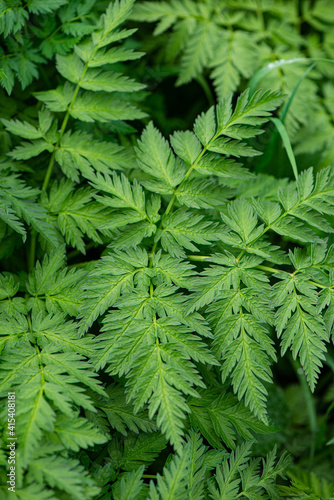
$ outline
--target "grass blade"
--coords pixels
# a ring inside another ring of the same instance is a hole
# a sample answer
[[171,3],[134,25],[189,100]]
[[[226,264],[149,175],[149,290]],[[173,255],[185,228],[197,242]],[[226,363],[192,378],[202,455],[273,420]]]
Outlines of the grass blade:
[[[256,171],[259,172],[263,170],[270,162],[275,152],[279,135],[277,128],[275,128],[272,133],[261,160],[258,165]],[[284,123],[286,117],[289,109],[296,94],[301,84],[310,72],[316,65],[314,62],[305,72],[299,80],[293,90],[289,98],[286,102],[282,110],[282,113],[280,117],[281,122]]]
[[287,153],[290,162],[292,167],[295,178],[298,179],[298,172],[297,165],[294,154],[292,148],[290,140],[285,127],[281,120],[277,118],[271,118],[271,120],[275,125],[281,137]]
[[259,69],[253,76],[250,80],[248,85],[251,95],[255,91],[257,86],[262,79],[268,74],[276,68],[291,64],[300,64],[316,62],[326,62],[334,64],[334,60],[330,59],[322,58],[294,58],[290,59],[281,59],[277,61],[268,64]]

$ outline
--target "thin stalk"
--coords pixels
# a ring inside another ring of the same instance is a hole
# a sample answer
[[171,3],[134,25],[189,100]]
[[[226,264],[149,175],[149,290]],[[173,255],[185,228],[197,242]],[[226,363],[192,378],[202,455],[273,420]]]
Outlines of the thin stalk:
[[[78,250],[74,250],[70,252],[69,252],[67,256],[67,260],[70,260],[78,256],[82,256],[82,252],[81,252]],[[85,247],[86,251],[90,249],[95,247],[96,243],[94,242],[89,242]]]
[[261,2],[258,0],[256,1],[257,7],[257,9],[256,10],[258,19],[261,25],[262,31],[266,31],[265,19],[264,18]]
[[330,354],[328,352],[326,355],[325,362],[327,365],[333,372],[334,374],[334,360]]
[[269,272],[273,274],[277,274],[277,273],[281,272],[281,270],[274,268],[266,266],[260,265],[259,266],[258,264],[257,269],[262,270],[266,272]]
[[89,261],[73,264],[67,267],[68,269],[79,268],[84,268],[88,266],[88,265],[92,263],[96,263],[99,261],[97,260],[93,260]]
[[33,230],[31,234],[30,250],[28,254],[28,271],[31,272],[35,265],[36,242],[37,235],[35,230]]
[[44,179],[42,187],[43,192],[45,190],[46,190],[50,180],[52,174],[55,158],[56,150],[57,146],[55,146],[55,148],[51,156],[47,169]]
[[196,80],[202,88],[207,98],[208,102],[210,106],[214,105],[215,100],[214,99],[212,92],[208,83],[204,76],[201,74],[196,77]]
[[308,385],[304,371],[298,361],[294,360],[291,357],[291,362],[293,366],[299,380],[302,392],[305,400],[308,416],[309,423],[311,434],[311,440],[309,460],[308,467],[309,470],[312,470],[315,452],[316,438],[318,430],[316,408],[314,398]]
[[194,255],[189,255],[187,256],[188,260],[193,261],[198,261],[202,262],[207,260],[210,259],[210,256]]
[[91,58],[86,64],[79,82],[77,84],[73,96],[66,113],[60,130],[60,134],[50,159],[49,164],[45,176],[42,188],[44,190],[46,190],[48,186],[52,173],[55,160],[56,151],[59,147],[67,126],[70,115],[72,108],[75,103],[78,93],[81,87],[80,86],[82,80],[87,72],[89,63]]

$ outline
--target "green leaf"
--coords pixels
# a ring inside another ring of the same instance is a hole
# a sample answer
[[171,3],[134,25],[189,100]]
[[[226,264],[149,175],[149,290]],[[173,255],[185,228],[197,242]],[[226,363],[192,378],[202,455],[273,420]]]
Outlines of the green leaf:
[[176,154],[187,163],[191,165],[195,162],[199,155],[201,154],[202,150],[201,144],[193,133],[189,131],[183,132],[179,131],[174,133],[171,137],[171,143]]
[[54,430],[64,446],[66,448],[76,452],[80,450],[80,448],[86,448],[93,445],[106,443],[107,439],[104,435],[100,434],[86,419],[79,417],[75,419],[63,415],[58,417],[55,423]]
[[194,243],[201,245],[205,245],[212,241],[218,240],[219,236],[217,233],[217,224],[207,220],[201,215],[194,215],[184,209],[179,209],[171,215],[164,216],[162,224],[162,231],[156,235],[156,241],[161,240],[161,245],[166,252],[170,253],[172,257],[184,257],[183,247],[192,252],[200,251]]
[[295,276],[290,274],[273,286],[273,299],[274,303],[278,308],[275,319],[278,336],[282,338],[281,345],[282,355],[290,347],[294,358],[299,357],[302,367],[304,368],[306,377],[312,391],[314,391],[319,372],[325,357],[325,342],[329,340],[322,316],[316,314],[316,306],[318,299],[316,288],[313,284],[308,282],[307,277],[299,274]]
[[207,390],[199,390],[201,399],[189,398],[188,402],[191,409],[190,420],[193,427],[199,429],[202,434],[213,447],[221,447],[221,440],[229,448],[234,449],[238,435],[247,440],[253,439],[254,433],[269,434],[274,430],[272,426],[267,426],[254,416],[236,397],[229,393],[221,394],[219,390],[215,389]]
[[22,180],[18,178],[17,174],[8,175],[0,174],[1,183],[0,196],[5,202],[3,211],[0,209],[1,218],[12,228],[24,237],[26,232],[18,218],[22,218],[47,240],[53,246],[58,246],[58,241],[54,227],[49,221],[47,212],[35,199],[39,193],[39,190],[27,186]]
[[129,249],[128,253],[117,253],[102,258],[101,260],[91,272],[84,286],[85,291],[84,296],[85,299],[82,306],[80,315],[81,319],[81,325],[80,330],[83,334],[95,320],[100,315],[107,311],[116,301],[122,292],[128,288],[133,282],[137,273],[139,273],[142,268],[147,266],[147,256],[146,252],[142,252],[139,259],[134,259],[134,252]]
[[78,182],[79,178],[78,174],[79,172],[86,177],[90,179],[94,173],[94,169],[100,173],[109,174],[114,169],[122,169],[127,163],[127,158],[122,149],[119,145],[108,142],[101,142],[92,140],[92,137],[87,134],[80,132],[66,132],[61,141],[60,146],[55,155],[56,160],[60,165],[65,174],[71,179]]
[[225,500],[234,500],[239,492],[240,480],[238,476],[246,467],[250,455],[252,442],[246,442],[235,450],[231,452],[229,460],[225,460],[221,466],[216,469],[216,479],[219,490],[217,489],[213,480],[209,481],[209,492],[214,500],[218,500],[222,498]]
[[226,31],[220,32],[220,41],[217,53],[211,63],[212,69],[211,76],[219,99],[223,99],[236,90],[240,83],[242,77],[249,78],[253,73],[257,60],[259,50],[253,38],[249,32],[235,30],[231,31]]
[[180,74],[177,81],[178,86],[188,82],[200,74],[207,61],[211,59],[214,55],[214,51],[220,34],[218,28],[213,22],[208,21],[205,23],[198,23],[187,42],[181,62]]
[[146,116],[145,113],[135,107],[128,102],[123,100],[120,96],[116,96],[104,94],[85,92],[84,94],[77,97],[74,104],[71,108],[70,111],[71,116],[81,121],[90,122],[98,121],[104,123],[114,120],[131,120],[140,119]]
[[44,480],[51,488],[55,488],[63,491],[74,499],[81,499],[85,494],[85,483],[83,483],[83,479],[87,474],[87,473],[81,464],[76,460],[72,460],[66,459],[60,456],[45,456],[31,461],[30,466],[30,471],[31,475],[36,481],[41,482]]
[[141,492],[143,488],[143,484],[142,477],[144,470],[144,465],[136,471],[130,472],[124,475],[116,482],[114,484],[112,489],[113,493],[113,498],[116,500],[135,500]]
[[15,231],[20,234],[21,234],[24,242],[26,239],[26,231],[23,225],[20,221],[15,212],[11,207],[6,204],[5,205],[5,201],[1,200],[4,204],[4,206],[0,206],[0,217],[3,222],[4,222]]
[[58,112],[62,112],[67,110],[68,106],[72,99],[74,94],[74,87],[67,82],[66,82],[64,86],[60,86],[53,90],[41,91],[35,92],[34,95],[37,99],[43,102],[50,111]]
[[133,471],[142,465],[143,465],[147,468],[153,463],[156,458],[166,446],[167,443],[165,438],[161,434],[154,432],[156,433],[134,435],[131,433],[126,437],[119,440],[116,438],[109,444],[108,449],[110,463],[117,469],[128,471]]
[[150,493],[149,498],[152,499],[159,498],[158,494],[160,494],[163,499],[173,498],[176,500],[181,500],[187,493],[187,487],[191,456],[190,453],[190,445],[186,444],[183,448],[179,455],[175,455],[169,465],[164,467],[163,471],[164,477],[157,475],[157,487],[151,481],[150,488]]
[[[85,75],[80,82],[81,87],[87,90],[109,92],[134,92],[145,88],[145,85],[138,83],[133,79],[116,72],[95,70],[91,69],[86,71]],[[78,83],[76,74],[72,79],[70,74],[69,80],[75,83]]]
[[42,198],[42,204],[52,214],[56,216],[59,228],[67,244],[77,248],[80,252],[85,253],[85,249],[84,236],[86,235],[92,240],[97,243],[102,243],[101,237],[98,231],[101,227],[106,225],[111,215],[111,211],[100,204],[93,201],[94,191],[88,188],[81,188],[75,191],[73,182],[64,180],[58,184],[55,182],[52,186],[48,197],[44,192]]
[[27,6],[29,11],[35,14],[43,14],[50,13],[62,6],[66,4],[68,2],[65,0],[47,0],[47,2],[46,2],[42,0],[31,0]]
[[136,180],[131,184],[125,175],[118,176],[115,172],[112,176],[98,174],[95,176],[91,175],[90,178],[92,186],[96,189],[112,196],[109,197],[105,196],[103,197],[98,195],[97,200],[107,206],[110,206],[114,208],[124,208],[133,210],[139,213],[142,219],[147,218],[145,202],[145,194],[143,188]]
[[1,119],[2,122],[5,126],[8,131],[13,134],[23,138],[32,140],[33,139],[39,139],[43,136],[42,132],[35,127],[31,124],[27,122],[22,122],[18,120],[9,120]]
[[162,136],[158,130],[154,127],[151,121],[144,131],[138,144],[138,148],[136,149],[139,165],[142,170],[153,177],[154,177],[164,182],[163,183],[172,188],[179,184],[183,178],[185,171],[184,167],[175,158],[168,143]]
[[25,160],[39,155],[44,151],[52,152],[54,150],[54,146],[48,142],[43,139],[38,139],[33,142],[22,142],[20,146],[17,146],[14,150],[9,153],[10,156],[17,160]]
[[189,410],[183,394],[196,396],[197,392],[193,389],[193,385],[203,385],[197,373],[193,364],[171,344],[154,344],[150,346],[144,346],[138,354],[129,375],[128,388],[129,397],[135,400],[135,411],[139,410],[148,400],[149,417],[152,418],[157,412],[157,424],[177,451],[181,450],[183,439],[183,422]]
[[117,431],[126,436],[128,432],[127,429],[139,435],[140,431],[147,432],[151,432],[156,429],[155,423],[148,419],[147,411],[138,412],[137,414],[134,414],[133,409],[133,405],[129,402],[127,402],[124,388],[119,385],[110,385],[106,390],[109,399],[99,399],[96,403],[98,407],[104,412],[112,428],[115,428]]
[[103,26],[103,34],[104,36],[114,30],[128,18],[131,12],[135,0],[117,0],[114,2],[109,4],[105,14],[103,15],[101,19]]
[[37,262],[35,268],[28,277],[26,288],[28,292],[32,297],[28,300],[28,307],[35,312],[46,310],[53,313],[57,311],[62,311],[73,316],[77,316],[79,307],[81,303],[80,298],[80,283],[83,277],[86,273],[80,270],[74,269],[69,270],[64,268],[65,246],[59,246],[58,249],[45,256],[42,263]]

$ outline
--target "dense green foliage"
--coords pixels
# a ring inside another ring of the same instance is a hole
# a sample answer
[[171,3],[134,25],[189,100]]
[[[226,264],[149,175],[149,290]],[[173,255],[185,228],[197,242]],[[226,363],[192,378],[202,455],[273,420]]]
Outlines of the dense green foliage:
[[[264,69],[252,83],[264,89],[279,90],[290,96],[300,79],[311,62],[318,63],[303,83],[301,91],[296,93],[286,120],[286,126],[295,145],[295,154],[307,155],[306,166],[311,154],[313,166],[326,166],[334,160],[333,134],[334,66],[325,61],[334,58],[334,13],[332,0],[207,0],[200,2],[189,0],[168,0],[159,2],[145,1],[137,4],[132,17],[136,20],[156,23],[154,45],[151,37],[143,36],[143,49],[158,51],[159,60],[171,74],[177,74],[176,85],[183,85],[195,78],[209,92],[204,77],[209,77],[212,81],[217,99],[221,100],[230,93],[242,90],[257,70]],[[275,168],[281,173],[286,174],[280,160]],[[266,158],[264,163],[259,162],[256,169],[263,168],[270,162]]]
[[[0,0],[1,159],[0,164],[0,392],[3,410],[0,414],[0,499],[37,500],[95,499],[138,500],[330,499],[334,498],[333,464],[334,352],[333,348],[334,300],[334,169],[334,78],[334,19],[330,1],[217,0],[148,2],[87,0]],[[16,393],[15,489],[7,490],[10,431],[7,392]],[[146,21],[158,23],[152,36]]]

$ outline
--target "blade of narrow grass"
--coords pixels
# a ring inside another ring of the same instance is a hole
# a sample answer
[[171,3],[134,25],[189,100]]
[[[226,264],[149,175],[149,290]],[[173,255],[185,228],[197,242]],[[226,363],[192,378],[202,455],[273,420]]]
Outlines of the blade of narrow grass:
[[300,86],[303,81],[314,67],[315,67],[317,63],[315,62],[309,67],[301,77],[294,88],[289,98],[285,104],[282,110],[282,113],[280,117],[280,120],[284,123],[287,113],[294,98]]
[[291,64],[297,64],[301,63],[301,64],[313,62],[326,62],[334,64],[334,60],[330,59],[322,58],[293,58],[291,59],[281,59],[275,62],[269,63],[258,70],[253,76],[249,82],[248,85],[251,95],[255,91],[258,84],[264,77],[276,68]]
[[[277,128],[275,128],[271,135],[270,139],[267,145],[263,155],[257,167],[256,171],[258,172],[263,170],[270,162],[275,152],[279,135]],[[296,94],[301,84],[310,72],[316,65],[314,62],[305,72],[299,80],[293,90],[289,98],[285,104],[283,108],[282,113],[279,119],[284,123],[286,117],[289,109]]]
[[296,180],[298,179],[298,172],[297,165],[294,154],[292,148],[290,140],[285,127],[281,120],[277,118],[271,118],[271,120],[275,125],[281,137],[287,153],[290,162],[293,170],[294,175]]

